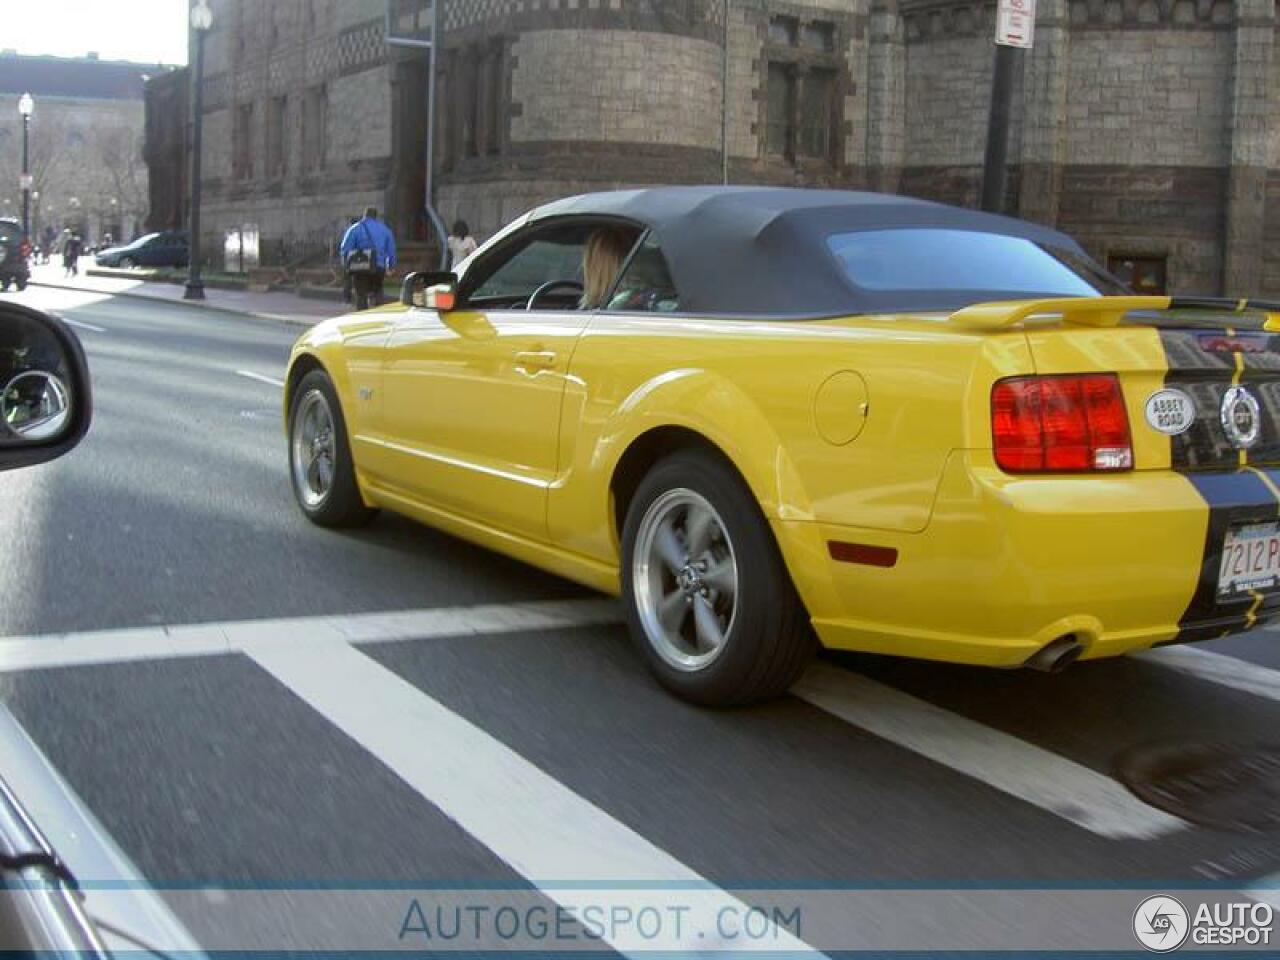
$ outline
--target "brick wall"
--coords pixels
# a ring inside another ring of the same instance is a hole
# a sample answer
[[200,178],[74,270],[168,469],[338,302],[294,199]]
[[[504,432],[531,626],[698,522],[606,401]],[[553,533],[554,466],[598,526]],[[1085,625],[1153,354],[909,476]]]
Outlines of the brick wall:
[[327,128],[330,157],[355,160],[389,157],[391,150],[391,98],[389,94],[388,68],[384,66],[336,79],[329,84]]
[[707,41],[668,34],[565,29],[525,33],[513,45],[514,68],[511,89],[514,116],[509,138],[514,145],[522,141],[593,140],[718,147],[721,98],[721,49]]
[[1168,165],[1215,167],[1228,163],[1227,123],[1234,37],[1230,31],[1157,29],[1074,30],[1070,41],[1066,162],[1071,164]]

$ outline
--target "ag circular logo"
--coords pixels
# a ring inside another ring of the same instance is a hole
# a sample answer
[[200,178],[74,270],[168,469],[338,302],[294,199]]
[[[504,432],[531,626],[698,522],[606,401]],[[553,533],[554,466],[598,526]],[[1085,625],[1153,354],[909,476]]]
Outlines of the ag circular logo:
[[1257,400],[1249,390],[1241,386],[1235,386],[1226,391],[1221,402],[1220,417],[1225,435],[1236,449],[1246,449],[1253,446],[1259,438],[1261,431],[1261,409]]
[[1184,433],[1191,427],[1195,419],[1195,405],[1191,397],[1181,389],[1167,388],[1152,394],[1145,403],[1145,416],[1148,423],[1159,432],[1172,436]]
[[1189,933],[1190,917],[1185,907],[1175,898],[1165,895],[1157,895],[1144,900],[1136,910],[1133,919],[1134,934],[1140,943],[1149,950],[1160,953],[1173,951],[1185,942]]

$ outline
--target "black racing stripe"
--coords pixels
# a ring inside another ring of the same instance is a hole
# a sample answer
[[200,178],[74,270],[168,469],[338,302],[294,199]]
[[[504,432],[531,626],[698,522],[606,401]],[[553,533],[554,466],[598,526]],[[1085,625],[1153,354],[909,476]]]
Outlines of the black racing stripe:
[[[1249,453],[1250,464],[1280,462],[1280,381],[1274,380],[1279,352],[1272,352],[1270,339],[1260,352],[1233,352],[1205,339],[1206,331],[1161,326],[1157,331],[1166,355],[1165,386],[1179,388],[1191,396],[1196,408],[1196,422],[1188,432],[1171,438],[1171,467],[1188,478],[1210,510],[1197,587],[1179,621],[1179,632],[1169,643],[1195,642],[1249,629],[1260,621],[1280,613],[1280,591],[1265,597],[1260,605],[1254,596],[1218,600],[1217,589],[1226,532],[1235,525],[1276,521],[1280,513],[1280,498],[1255,469],[1241,469],[1238,451],[1231,444],[1218,423],[1222,397],[1231,384],[1239,357],[1242,368],[1241,383],[1249,383],[1265,408],[1263,432],[1258,444]],[[1259,467],[1271,480],[1280,490],[1280,470]]]
[[[1209,507],[1209,522],[1207,526],[1200,574],[1195,592],[1179,621],[1179,633],[1170,643],[1180,643],[1211,639],[1246,629],[1251,625],[1248,615],[1255,602],[1249,595],[1229,601],[1218,601],[1217,587],[1222,559],[1222,548],[1228,529],[1239,524],[1271,522],[1277,520],[1278,504],[1275,496],[1260,477],[1251,470],[1231,472],[1182,472],[1193,485]],[[1258,620],[1273,614],[1280,608],[1280,592],[1268,597],[1254,613]]]

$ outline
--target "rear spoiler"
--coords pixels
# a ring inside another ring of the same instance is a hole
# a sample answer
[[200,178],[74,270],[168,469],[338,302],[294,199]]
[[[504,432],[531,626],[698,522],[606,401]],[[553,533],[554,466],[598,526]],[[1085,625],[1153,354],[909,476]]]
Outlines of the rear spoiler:
[[1241,320],[1252,321],[1251,327],[1257,329],[1258,314],[1262,315],[1261,329],[1270,332],[1280,332],[1280,301],[1183,297],[1129,296],[1106,296],[983,303],[964,308],[950,315],[948,323],[957,327],[979,331],[994,331],[1009,328],[1029,318],[1039,316],[1060,316],[1065,323],[1096,327],[1118,326],[1126,315],[1139,311],[1203,310],[1219,314],[1227,313],[1239,315]]

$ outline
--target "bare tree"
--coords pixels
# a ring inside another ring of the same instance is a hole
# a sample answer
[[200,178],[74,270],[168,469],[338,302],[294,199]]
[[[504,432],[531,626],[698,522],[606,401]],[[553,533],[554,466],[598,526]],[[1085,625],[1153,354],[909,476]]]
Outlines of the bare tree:
[[102,172],[119,204],[119,212],[122,218],[139,221],[145,216],[148,202],[145,165],[142,154],[142,139],[138,132],[124,127],[110,127],[94,131],[90,152],[90,161],[100,164]]

